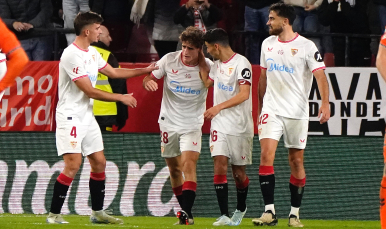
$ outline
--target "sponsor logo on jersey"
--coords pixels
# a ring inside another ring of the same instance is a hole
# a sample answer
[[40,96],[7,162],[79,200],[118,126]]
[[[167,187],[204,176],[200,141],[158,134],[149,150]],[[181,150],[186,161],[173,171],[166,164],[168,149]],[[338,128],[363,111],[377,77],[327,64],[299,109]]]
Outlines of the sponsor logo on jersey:
[[298,53],[298,49],[291,49],[291,53],[293,57],[294,56]]
[[267,71],[270,72],[274,71],[287,72],[292,74],[293,72],[294,74],[294,69],[289,67],[288,66],[275,63],[275,61],[271,58],[270,58],[266,60],[268,66]]
[[217,82],[219,83],[217,85],[220,90],[222,90],[231,92],[235,89],[231,86],[228,86],[221,82]]
[[91,72],[87,72],[87,74],[91,82],[96,82],[97,80],[98,75],[92,74],[89,73]]
[[246,157],[245,156],[241,156],[241,159],[244,160],[245,160]]
[[229,68],[229,75],[231,75],[232,71],[233,73],[234,68]]
[[272,52],[273,48],[274,47],[269,48],[268,46],[268,52]]
[[242,77],[245,79],[250,79],[251,77],[251,73],[250,69],[246,68],[244,68],[241,73]]
[[300,139],[300,142],[303,143],[305,142],[305,139]]
[[200,95],[200,90],[195,90],[190,87],[181,86],[181,84],[179,82],[175,81],[171,81],[170,84],[170,90],[177,93],[192,94]]
[[284,53],[284,51],[283,50],[279,50],[278,53],[279,55],[283,55]]
[[197,146],[197,142],[192,142],[194,146]]
[[319,51],[316,51],[314,55],[314,59],[318,62],[323,62],[323,60],[322,56]]
[[190,79],[191,77],[191,75],[187,73],[186,75],[185,73],[185,78],[186,78]]
[[178,72],[178,70],[176,70],[172,69],[172,73],[175,74],[179,73]]

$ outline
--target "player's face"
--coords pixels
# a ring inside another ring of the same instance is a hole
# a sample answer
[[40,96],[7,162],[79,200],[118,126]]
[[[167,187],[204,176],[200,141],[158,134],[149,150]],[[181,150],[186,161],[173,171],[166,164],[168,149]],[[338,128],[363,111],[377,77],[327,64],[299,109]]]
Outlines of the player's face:
[[189,43],[190,42],[184,42],[183,40],[182,45],[182,59],[185,64],[194,65],[198,63],[198,57],[200,50],[201,52],[200,48],[197,48]]
[[269,18],[267,24],[269,28],[269,34],[272,35],[278,35],[282,33],[283,31],[284,22],[284,18],[278,16],[275,11],[270,11]]
[[207,52],[215,59],[219,59],[219,52],[217,46],[218,48],[218,44],[216,47],[216,44],[211,44],[207,42],[205,42],[205,44],[207,48]]
[[89,25],[89,27],[87,28],[89,32],[88,31],[88,35],[90,42],[90,43],[97,42],[98,42],[100,34],[102,33],[102,31],[100,27],[102,25],[98,24],[94,23],[95,24]]

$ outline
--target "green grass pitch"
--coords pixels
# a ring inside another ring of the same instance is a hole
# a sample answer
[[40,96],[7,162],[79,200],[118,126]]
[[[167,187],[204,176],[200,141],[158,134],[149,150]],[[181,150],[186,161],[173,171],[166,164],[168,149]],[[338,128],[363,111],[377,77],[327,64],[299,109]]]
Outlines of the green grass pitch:
[[[75,229],[106,228],[144,228],[148,229],[167,228],[179,228],[186,227],[198,229],[203,229],[226,228],[230,226],[224,226],[216,227],[211,225],[215,220],[215,218],[205,218],[195,217],[195,225],[188,226],[178,225],[177,226],[173,225],[177,220],[177,218],[171,217],[146,217],[142,216],[128,217],[118,217],[124,220],[124,225],[102,225],[90,224],[88,216],[68,215],[63,217],[71,224],[55,225],[48,225],[45,221],[47,215],[19,214],[15,215],[9,214],[0,214],[0,229],[56,229],[61,228]],[[376,229],[380,228],[380,221],[345,221],[323,220],[301,220],[305,227],[303,228],[322,229]],[[250,218],[244,218],[241,225],[231,228],[260,228],[253,225]],[[274,228],[278,229],[283,228],[288,228],[287,223],[287,219],[279,219],[279,224],[274,227],[262,227],[265,228]]]

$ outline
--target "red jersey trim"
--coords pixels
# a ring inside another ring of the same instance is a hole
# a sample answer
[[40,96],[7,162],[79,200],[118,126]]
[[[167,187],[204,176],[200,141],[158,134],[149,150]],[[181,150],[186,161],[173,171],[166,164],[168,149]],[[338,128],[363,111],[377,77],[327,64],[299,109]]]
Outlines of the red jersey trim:
[[315,69],[311,72],[314,73],[316,71],[327,68],[325,67],[320,67]]
[[106,63],[105,66],[97,70],[99,71],[105,68],[106,68],[108,63]]
[[282,43],[289,43],[295,40],[299,35],[300,34],[296,33],[296,36],[292,39],[288,41],[281,41],[279,38],[278,36],[278,41]]
[[182,51],[180,55],[181,61],[185,66],[190,67],[194,67],[198,65],[198,63],[195,65],[191,65],[184,63],[182,56]]
[[75,81],[81,78],[88,77],[88,75],[84,75],[77,77],[72,80],[73,81]]
[[260,66],[260,68],[266,70],[267,68]]
[[238,53],[234,53],[227,61],[221,63],[227,64],[225,63],[227,63]]
[[0,59],[0,63],[7,61],[5,60],[7,59],[2,59],[1,61]]
[[208,77],[211,81],[215,81],[214,80],[209,74]]
[[86,50],[81,48],[74,43],[71,43],[80,50],[86,52],[90,51],[88,49]]
[[250,82],[246,80],[240,80],[238,81],[239,85],[251,85],[251,82]]

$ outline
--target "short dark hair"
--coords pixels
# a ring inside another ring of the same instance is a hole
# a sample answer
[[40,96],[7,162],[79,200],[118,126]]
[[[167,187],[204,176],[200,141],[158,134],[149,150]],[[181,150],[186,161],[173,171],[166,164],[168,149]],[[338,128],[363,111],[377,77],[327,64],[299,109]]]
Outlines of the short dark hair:
[[94,12],[90,11],[86,12],[80,12],[76,17],[74,21],[74,27],[76,35],[78,36],[82,33],[81,32],[85,26],[94,24],[94,23],[98,24],[102,24],[103,20],[103,18],[98,14]]
[[219,44],[222,46],[227,47],[229,46],[229,39],[228,35],[226,31],[220,28],[213,28],[215,29],[208,30],[203,37],[204,41],[210,44],[218,43]]
[[198,27],[189,26],[183,31],[179,37],[179,38],[181,41],[182,42],[187,42],[197,48],[202,48],[202,47],[204,43],[203,38],[204,32],[197,28]]
[[277,15],[281,17],[286,18],[289,20],[289,24],[292,25],[293,25],[294,20],[296,19],[296,15],[294,7],[290,5],[283,3],[275,3],[270,6],[269,11],[273,11],[276,12]]

